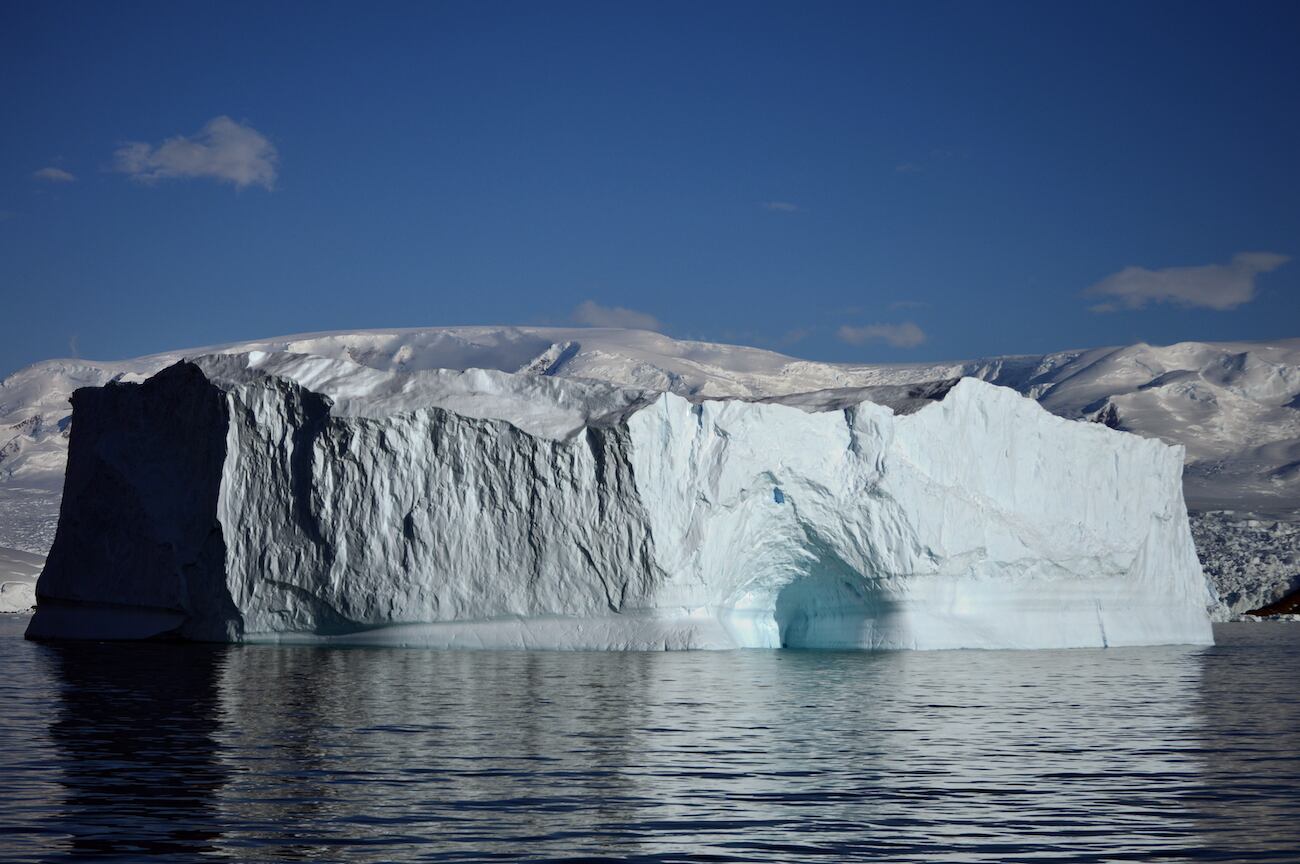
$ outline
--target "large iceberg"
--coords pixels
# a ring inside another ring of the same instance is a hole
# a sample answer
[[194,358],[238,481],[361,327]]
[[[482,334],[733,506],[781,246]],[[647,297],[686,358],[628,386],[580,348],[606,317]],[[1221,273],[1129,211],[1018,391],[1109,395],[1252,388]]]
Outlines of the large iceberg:
[[597,382],[485,370],[388,371],[324,357],[254,352],[181,361],[142,383],[114,383],[76,391],[67,476],[56,539],[37,587],[38,607],[27,634],[32,638],[182,638],[225,641],[298,641],[529,648],[1051,648],[1211,642],[1205,582],[1194,550],[1181,490],[1183,448],[1057,417],[1011,390],[968,378],[926,388],[844,390],[766,401],[700,400]]

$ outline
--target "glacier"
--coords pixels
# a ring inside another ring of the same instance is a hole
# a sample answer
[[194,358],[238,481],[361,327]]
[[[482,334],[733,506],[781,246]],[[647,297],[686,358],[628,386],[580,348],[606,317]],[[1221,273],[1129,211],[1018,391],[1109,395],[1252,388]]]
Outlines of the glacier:
[[1212,642],[1204,579],[1194,550],[1181,488],[1182,447],[1056,417],[1015,391],[968,378],[918,390],[840,389],[780,399],[695,398],[595,381],[480,369],[387,370],[321,356],[256,351],[181,360],[142,382],[117,382],[76,390],[65,486],[55,541],[37,585],[29,638],[150,638],[557,649],[800,648],[1054,648]]

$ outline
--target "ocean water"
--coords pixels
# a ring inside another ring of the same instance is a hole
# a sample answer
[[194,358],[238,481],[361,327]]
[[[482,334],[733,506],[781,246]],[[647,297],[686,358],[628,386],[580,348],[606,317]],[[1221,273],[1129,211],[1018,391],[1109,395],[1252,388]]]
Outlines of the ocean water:
[[21,639],[22,618],[0,620],[0,861],[193,860],[199,856],[240,861],[630,860],[775,861],[1300,861],[1300,625],[1241,624],[1216,627],[1217,646],[1029,652],[833,653],[773,651],[702,653],[475,653],[393,649],[28,643]]

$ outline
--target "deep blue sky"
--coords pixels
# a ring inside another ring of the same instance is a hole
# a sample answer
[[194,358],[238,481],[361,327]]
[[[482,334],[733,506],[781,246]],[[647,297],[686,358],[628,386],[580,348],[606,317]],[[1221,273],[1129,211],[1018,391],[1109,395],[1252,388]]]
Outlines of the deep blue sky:
[[[111,357],[296,331],[467,323],[568,323],[583,300],[646,312],[672,335],[758,344],[813,358],[866,361],[951,358],[1129,342],[1300,336],[1300,259],[1259,274],[1201,270],[1200,307],[1180,303],[1180,275],[1137,274],[1137,301],[1103,313],[1083,291],[1123,269],[1227,265],[1238,252],[1300,253],[1300,3],[927,4],[347,4],[17,3],[0,4],[0,374],[49,356]],[[268,140],[278,154],[273,181],[236,186],[225,164],[150,181],[115,153],[130,141],[144,152],[224,116]],[[882,341],[893,330],[838,330],[910,322],[927,338],[910,348]],[[1219,279],[1235,280],[1233,309],[1203,308]]]

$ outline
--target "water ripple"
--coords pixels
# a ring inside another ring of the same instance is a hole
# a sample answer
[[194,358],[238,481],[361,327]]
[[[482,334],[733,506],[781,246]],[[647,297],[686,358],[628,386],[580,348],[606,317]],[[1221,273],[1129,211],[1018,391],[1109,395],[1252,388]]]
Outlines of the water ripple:
[[432,861],[501,860],[764,861],[831,860],[1005,862],[1056,861],[1295,861],[1300,833],[1300,701],[1285,687],[1300,659],[1300,626],[1230,625],[1217,629],[1218,647],[1018,652],[855,653],[753,652],[653,654],[475,653],[261,646],[33,645],[9,624],[0,637],[5,713],[0,723],[0,857],[7,861],[98,859],[181,861],[200,855],[242,861]]

